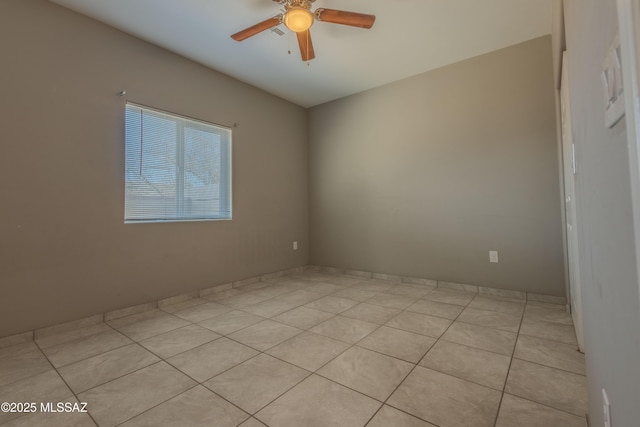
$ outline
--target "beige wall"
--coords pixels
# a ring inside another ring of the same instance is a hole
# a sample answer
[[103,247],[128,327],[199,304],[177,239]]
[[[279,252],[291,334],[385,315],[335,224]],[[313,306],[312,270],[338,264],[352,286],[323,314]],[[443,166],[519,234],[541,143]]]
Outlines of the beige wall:
[[[267,272],[303,265],[308,262],[308,191],[306,110],[44,0],[1,0],[0,5],[0,133],[0,293],[0,336],[11,334]],[[124,142],[124,104],[125,100],[221,124],[241,124],[233,132],[233,221],[124,225]],[[300,250],[293,253],[291,241],[299,240]],[[127,89],[126,99],[116,96],[121,89]]]
[[[551,38],[546,36],[310,109],[310,216],[311,262],[317,264],[452,281],[564,296],[564,280]],[[500,264],[488,263],[488,250],[499,250]]]
[[606,390],[610,401],[613,426],[638,426],[640,418],[640,368],[640,300],[636,259],[637,248],[634,241],[629,161],[627,142],[627,117],[608,130],[604,123],[604,91],[600,76],[605,57],[618,30],[616,3],[597,0],[565,0],[566,42],[568,57],[568,77],[572,109],[572,128],[577,160],[576,197],[580,273],[583,307],[583,315],[590,426],[603,426],[602,389]]

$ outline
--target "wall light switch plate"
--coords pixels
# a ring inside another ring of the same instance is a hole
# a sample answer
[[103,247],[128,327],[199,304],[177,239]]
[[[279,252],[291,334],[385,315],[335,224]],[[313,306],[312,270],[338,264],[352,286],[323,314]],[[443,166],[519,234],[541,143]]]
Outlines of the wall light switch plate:
[[498,251],[489,251],[489,259],[491,263],[497,263],[499,262],[498,255]]
[[612,127],[625,115],[624,94],[619,36],[616,36],[609,50],[604,62],[602,74],[602,81],[604,89],[605,123],[608,129]]
[[298,250],[298,243],[297,241],[293,241],[293,249],[294,251]]

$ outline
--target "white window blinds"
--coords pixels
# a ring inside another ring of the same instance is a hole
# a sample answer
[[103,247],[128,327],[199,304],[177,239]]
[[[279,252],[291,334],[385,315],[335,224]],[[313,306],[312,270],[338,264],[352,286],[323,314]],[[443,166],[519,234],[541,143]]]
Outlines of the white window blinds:
[[176,221],[226,219],[231,219],[231,130],[210,124],[181,117],[127,103],[125,126],[125,223],[159,221]]

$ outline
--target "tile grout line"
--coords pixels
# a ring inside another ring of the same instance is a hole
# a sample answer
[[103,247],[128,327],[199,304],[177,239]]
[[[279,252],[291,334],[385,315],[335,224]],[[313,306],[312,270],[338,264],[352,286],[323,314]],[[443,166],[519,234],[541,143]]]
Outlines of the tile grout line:
[[[214,378],[228,371],[237,367],[258,356],[263,354],[267,356],[296,367],[304,370],[310,374],[306,376],[286,390],[271,400],[266,404],[252,414],[251,413],[249,418],[254,418],[262,422],[259,418],[255,417],[256,414],[279,398],[304,381],[315,374],[321,367],[313,371],[309,371],[306,369],[281,359],[277,357],[267,353],[267,351],[285,342],[295,338],[302,334],[306,332],[321,336],[310,331],[310,329],[318,325],[315,325],[310,328],[306,329],[296,328],[301,330],[301,332],[287,339],[268,348],[263,351],[256,349],[259,353],[251,358],[224,371],[217,374],[210,378],[204,381],[209,381]],[[269,320],[291,327],[291,325],[287,325],[272,318],[274,317],[292,310],[302,307],[311,302],[316,301],[332,294],[328,294],[320,297],[316,299],[303,303],[283,312],[284,313],[279,313],[271,317],[264,319]],[[334,315],[328,319],[324,320],[318,324],[322,323],[328,320],[335,318],[339,314],[332,313],[317,309],[317,310],[332,314]],[[355,345],[355,343],[337,355],[336,358]],[[249,325],[245,327],[231,333],[232,334],[244,329],[248,328],[254,325]],[[246,344],[240,342],[226,336],[226,337],[233,341],[246,346]],[[298,289],[287,293],[283,294],[284,295],[295,292],[303,289]],[[236,309],[250,314],[256,314],[245,311],[241,308]],[[202,385],[209,390],[211,390],[208,387],[204,386],[203,381]],[[277,296],[270,299],[269,300],[279,297]],[[212,390],[216,395],[219,395]],[[266,300],[262,302],[269,301]],[[253,347],[247,346],[251,348]],[[243,423],[247,421],[245,420]]]
[[[79,402],[82,402],[77,394],[71,387],[53,364],[49,358],[44,352],[38,343],[34,339],[34,344],[35,344],[51,366],[61,380],[72,394],[75,399]],[[86,413],[92,421],[97,426],[99,425],[88,408]]]
[[[28,375],[19,379],[3,384],[0,387],[1,388],[19,383],[19,382],[33,378],[37,376],[45,373],[49,371],[49,369],[47,369],[47,370],[33,374]],[[37,344],[36,343],[37,348],[33,350],[29,351],[30,352],[35,352],[36,350],[40,352],[45,358],[51,367],[55,370],[56,368],[52,366],[51,362],[49,361],[47,357]],[[17,345],[21,345],[22,343],[21,344],[17,344]],[[26,344],[28,343],[23,343]]]
[[[519,333],[526,313],[526,305],[524,312],[523,310],[522,318],[516,342],[514,346],[513,353],[506,378],[505,379],[505,388],[506,390],[506,385],[511,368],[512,363],[514,359],[537,365],[543,367],[556,370],[567,373],[585,377],[587,375],[580,374],[551,366],[528,360],[515,357],[515,353],[520,335],[524,335],[526,337],[530,337],[529,335]],[[502,395],[507,394],[539,405],[577,417],[581,419],[585,418],[562,409],[556,408],[552,406],[542,403],[523,397],[510,393],[505,390]],[[549,340],[537,337],[532,337],[548,341],[555,343],[559,343],[557,341]],[[542,322],[551,323],[557,323],[555,322],[548,322],[541,320]],[[495,427],[497,423],[497,417],[494,426]],[[501,397],[500,408],[502,404],[502,399]],[[570,344],[562,343],[568,345]]]
[[264,355],[268,357],[271,357],[277,360],[291,365],[303,370],[307,372],[308,374],[264,405],[254,412],[250,413],[247,411],[234,404],[234,406],[237,406],[245,412],[249,414],[250,417],[255,417],[256,414],[282,396],[314,374],[314,372],[309,371],[303,368],[280,359],[276,357],[263,352],[258,354],[218,374],[217,374],[199,384],[219,396],[223,399],[233,404],[233,403],[217,392],[204,385],[204,382],[207,382],[233,369],[238,367],[251,360],[256,358],[261,355]]
[[[131,374],[138,372],[151,366],[155,365],[164,361],[163,359],[159,358],[159,360],[153,362],[145,366],[140,367],[133,370],[129,372],[119,375],[104,382],[93,386],[85,390],[79,392],[76,394],[82,394],[107,384]],[[136,341],[134,344],[140,345]],[[61,377],[63,376],[58,372]]]
[[[246,419],[241,422],[241,424],[245,422],[249,419],[253,417],[253,415],[238,406],[213,390],[204,385],[204,383],[234,368],[255,358],[264,353],[247,345],[234,340],[222,334],[217,334],[221,336],[206,343],[201,344],[190,349],[169,357],[165,358],[157,355],[161,360],[157,363],[164,362],[171,367],[195,382],[196,384],[192,387],[155,405],[152,407],[124,421],[117,425],[120,425],[139,416],[144,413],[149,411],[162,404],[196,387],[201,386],[233,406],[237,408],[244,413],[248,415]],[[245,360],[238,364],[217,373],[211,377],[206,379],[203,381],[199,381],[177,367],[170,363],[167,359],[197,348],[198,348],[217,340],[221,338],[228,338],[229,340],[250,348],[259,352],[251,357]],[[213,318],[221,316],[225,314],[225,313],[220,314],[220,315],[212,317]],[[190,322],[195,325],[197,325],[197,323]],[[146,367],[139,369],[140,370],[146,368]],[[141,344],[140,343],[136,341],[137,344]],[[250,325],[244,328],[252,326]],[[238,332],[235,331],[231,333]]]
[[547,404],[542,403],[510,393],[506,392],[503,393],[503,394],[515,397],[519,399],[539,405],[552,410],[554,411],[561,412],[567,415],[569,415],[575,417],[584,421],[585,420],[585,416],[580,416],[562,409],[559,409],[551,406]]
[[[325,312],[334,315],[329,318],[324,320],[317,324],[307,329],[301,329],[301,332],[279,343],[274,345],[263,351],[257,350],[261,352],[250,359],[239,364],[234,366],[223,372],[221,372],[206,380],[209,381],[214,378],[236,367],[237,367],[258,356],[261,354],[271,357],[284,363],[286,363],[309,372],[309,374],[288,389],[271,400],[261,408],[253,414],[251,416],[262,422],[259,418],[255,417],[255,413],[256,414],[279,398],[304,381],[310,377],[316,375],[320,377],[330,381],[342,387],[345,387],[357,393],[370,398],[370,397],[358,391],[338,383],[317,373],[318,371],[344,353],[354,347],[357,343],[361,341],[369,335],[379,329],[383,325],[378,325],[378,328],[377,328],[354,343],[350,343],[334,338],[318,334],[309,330],[320,324],[337,317],[340,313],[336,313],[328,312],[318,309],[316,310]],[[282,359],[279,358],[279,357],[266,353],[271,349],[290,340],[294,339],[305,332],[327,338],[334,339],[341,342],[349,345],[349,346],[315,370],[316,371],[310,371],[306,369]],[[304,307],[309,303],[333,294],[329,294],[319,298],[297,306],[290,309],[284,312],[283,313],[302,307]],[[272,319],[282,313],[281,313],[265,320],[271,320],[282,324],[285,324]],[[247,345],[237,341],[230,338],[232,340],[242,345]],[[203,384],[204,387],[208,388]],[[343,291],[341,290],[336,292]],[[234,331],[234,333],[238,331]],[[285,325],[288,326],[292,325]]]
[[543,364],[543,363],[532,361],[518,357],[513,356],[513,359],[526,362],[535,365],[546,368],[557,370],[565,373],[586,377],[586,375],[567,370],[562,368],[558,368],[553,366]]
[[[250,418],[254,418],[259,421],[266,425],[267,424],[257,418],[256,414],[279,398],[304,381],[315,374],[317,370],[315,371],[310,371],[307,369],[282,359],[276,356],[267,353],[267,351],[283,343],[293,339],[306,332],[321,336],[323,336],[309,331],[310,327],[309,329],[301,329],[301,332],[263,351],[256,350],[260,353],[232,367],[213,376],[205,381],[209,381],[218,376],[247,362],[248,361],[257,357],[260,355],[264,355],[275,359],[281,362],[291,365],[295,367],[303,370],[309,373],[309,374],[277,396],[271,400],[266,404],[252,414],[250,414]],[[202,386],[218,395],[219,394],[205,386],[203,381]],[[237,341],[230,339],[242,345],[247,345]],[[348,350],[348,348],[343,351],[339,355],[343,353]],[[303,306],[299,306],[292,309],[298,308]],[[223,399],[228,400],[223,397],[221,396]],[[336,316],[335,314],[332,318]],[[315,327],[315,325],[311,327]],[[247,421],[245,420],[243,423]]]
[[[318,371],[354,347],[358,346],[358,348],[362,348],[369,351],[373,351],[384,356],[396,359],[404,362],[413,364],[413,362],[406,361],[383,353],[377,352],[374,350],[367,349],[362,347],[359,347],[357,344],[364,340],[364,339],[378,330],[384,326],[386,325],[384,324],[377,324],[378,327],[354,343],[349,343],[341,340],[337,340],[346,344],[350,344],[350,346],[341,352],[314,371],[310,374],[312,375],[314,374],[338,385],[349,389],[357,393],[377,401],[383,403],[380,407],[376,412],[376,413],[385,405],[385,401],[381,401],[373,397],[363,393],[350,387],[343,384],[337,382],[318,373]],[[306,330],[306,332],[322,336],[325,336],[323,335],[314,333],[309,330]],[[395,317],[405,311],[406,311],[406,307],[405,309],[401,309],[400,313],[393,317]],[[332,313],[335,317],[340,315],[342,313]],[[377,305],[379,307],[386,308],[390,308],[385,306]],[[413,368],[403,379],[410,374],[413,370]],[[393,329],[395,329],[403,331],[403,330],[395,328]],[[330,338],[335,339],[337,338],[327,337]],[[287,362],[283,360],[283,362],[290,363],[288,362]],[[384,294],[384,291],[380,292]],[[420,297],[416,299],[419,299],[423,297]],[[369,300],[366,300],[362,302],[365,302]],[[388,294],[391,295],[396,295],[394,294]],[[424,335],[422,335],[427,337],[429,336]],[[290,339],[295,338],[294,336]],[[428,337],[430,338],[435,338],[433,337]],[[340,316],[343,317],[347,317],[345,316]],[[359,319],[354,319],[357,320],[361,320]],[[405,295],[401,295],[399,296],[403,296]],[[446,320],[450,320],[452,319],[448,319]],[[372,416],[375,416],[375,412],[374,415]],[[331,319],[326,319],[329,320]],[[372,322],[367,322],[370,323]],[[421,335],[423,334],[418,334]]]
[[[196,384],[188,389],[171,397],[136,415],[118,424],[121,425],[162,404],[198,386],[201,386],[213,393],[219,397],[248,415],[248,417],[241,422],[243,423],[254,415],[252,415],[235,404],[204,385],[204,383],[248,361],[253,359],[263,353],[258,350],[220,334],[221,336],[210,341],[202,344],[180,353],[176,354],[177,355],[193,349],[198,348],[221,338],[226,338],[237,343],[250,348],[251,348],[259,353],[247,359],[240,363],[220,372],[209,378],[208,378],[201,382],[189,375],[172,364],[165,358],[154,353],[160,360],[151,364],[131,372],[115,378],[111,380],[87,390],[83,391],[83,393],[97,387],[104,385],[128,375],[139,371],[149,367],[163,362],[195,382]],[[144,348],[139,341],[133,341],[133,342]],[[174,357],[176,355],[173,355],[168,358]],[[191,324],[197,324],[192,322],[191,322]]]
[[122,425],[146,413],[167,402],[179,396],[192,390],[201,385],[200,383],[196,383],[196,384],[181,392],[143,411],[123,421],[116,424],[115,427],[121,426]]
[[[134,344],[157,357],[159,360],[142,367],[135,369],[134,370],[115,377],[109,380],[91,387],[78,393],[75,392],[60,373],[58,369],[53,366],[46,355],[45,356],[54,369],[63,381],[78,400],[78,394],[85,393],[98,387],[100,387],[124,377],[160,363],[164,362],[181,373],[200,384],[199,382],[177,368],[170,363],[164,358],[152,352],[144,347],[139,341],[127,336],[132,342],[122,346],[101,353],[78,361],[88,360],[88,359]],[[122,333],[110,325],[107,325],[116,331]],[[77,362],[73,362],[60,368],[65,367]],[[169,332],[176,330],[176,329],[166,331]],[[215,341],[215,339],[211,341],[209,342]]]
[[[136,341],[121,332],[110,325],[106,323],[103,323],[113,331],[124,337],[130,341],[128,343],[114,347],[110,349],[94,355],[85,357],[66,364],[58,367],[54,367],[57,371],[60,369],[74,364],[106,353],[112,351],[117,350],[130,345],[137,343]],[[49,358],[46,353],[45,349],[53,347],[57,345],[71,344],[71,343],[83,340],[93,336],[95,336],[109,331],[100,332],[61,343],[49,346],[43,349],[36,343],[41,350],[45,356],[49,361]],[[51,365],[53,366],[53,364],[50,360]]]
[[500,399],[493,423],[493,427],[496,427],[502,406],[503,401],[506,387],[511,369],[517,345],[520,332],[526,311],[526,302],[525,306],[521,315],[518,330],[509,362],[509,366],[504,381],[501,394]]
[[420,359],[414,366],[411,370],[394,389],[385,400],[382,406],[387,405],[402,412],[406,413],[431,424],[437,425],[432,422],[422,418],[414,414],[411,414],[401,409],[387,403],[389,400],[402,385],[406,380],[415,370],[419,366],[421,366],[420,363],[426,356],[435,346],[451,327],[462,313],[469,305],[478,295],[476,292],[475,295],[464,307],[464,308],[453,320],[449,319],[451,322],[447,327]]
[[[297,384],[296,386],[308,378],[314,375],[316,375],[341,387],[344,387],[358,394],[377,401],[380,402],[380,401],[357,390],[355,390],[345,385],[339,383],[329,378],[327,378],[318,373],[318,371],[357,345],[357,343],[363,340],[368,336],[382,327],[384,325],[377,325],[377,328],[372,331],[353,343],[346,342],[336,338],[330,337],[310,331],[313,328],[318,325],[334,318],[340,315],[340,313],[330,313],[335,315],[334,316],[321,322],[302,332],[302,333],[306,332],[327,338],[333,339],[349,345],[349,346],[330,359],[322,365],[313,371],[307,371],[311,373]],[[299,334],[273,346],[265,351],[266,354],[279,360],[285,363],[288,363],[294,366],[301,368],[297,365],[291,363],[266,353],[270,349],[298,336]],[[272,403],[284,394],[285,392],[268,403],[265,407]],[[287,392],[296,387],[292,386]],[[378,410],[385,404],[383,402]],[[296,308],[304,306],[304,304],[297,307]],[[358,318],[353,320],[359,320]],[[264,407],[260,409],[261,411]]]

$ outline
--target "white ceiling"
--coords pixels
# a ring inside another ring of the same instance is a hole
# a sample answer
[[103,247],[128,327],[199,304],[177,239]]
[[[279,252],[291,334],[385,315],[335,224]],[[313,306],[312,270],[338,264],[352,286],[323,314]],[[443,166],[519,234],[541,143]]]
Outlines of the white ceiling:
[[[280,5],[270,0],[50,0],[56,3],[86,15],[305,107],[313,106],[462,60],[551,33],[551,0],[317,0],[312,8],[322,7],[374,14],[377,18],[373,29],[367,30],[316,21],[311,29],[316,58],[308,64],[301,61],[296,38],[283,25],[284,37],[268,30],[242,42],[233,41],[229,35],[279,13]],[[291,45],[291,56],[287,53]]]

